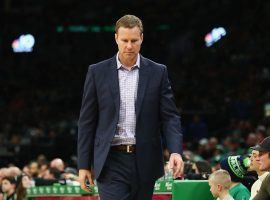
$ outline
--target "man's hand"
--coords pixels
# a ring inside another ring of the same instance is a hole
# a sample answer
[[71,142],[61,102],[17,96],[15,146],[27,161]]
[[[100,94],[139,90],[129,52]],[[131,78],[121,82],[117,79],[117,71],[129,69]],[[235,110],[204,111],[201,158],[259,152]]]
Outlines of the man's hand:
[[87,179],[90,184],[90,186],[94,186],[94,184],[90,170],[82,169],[80,169],[79,172],[79,180],[78,178],[81,187],[83,190],[87,192],[91,192],[91,188],[90,190],[89,186],[86,185],[86,183]]
[[169,162],[169,166],[168,167],[173,170],[173,178],[176,179],[177,177],[181,177],[182,173],[183,175],[183,170],[184,166],[182,158],[180,154],[176,153],[172,153],[170,156]]

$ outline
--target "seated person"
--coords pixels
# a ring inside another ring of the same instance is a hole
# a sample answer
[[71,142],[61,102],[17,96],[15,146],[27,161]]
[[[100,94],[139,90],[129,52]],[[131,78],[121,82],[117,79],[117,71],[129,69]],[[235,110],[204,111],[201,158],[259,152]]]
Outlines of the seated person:
[[261,185],[263,181],[269,173],[268,171],[260,170],[259,168],[260,166],[258,160],[256,160],[259,155],[259,151],[255,150],[252,150],[250,158],[251,162],[250,166],[249,167],[248,171],[255,171],[257,173],[258,177],[258,178],[254,183],[251,188],[251,195],[250,200],[252,200],[256,195],[260,189]]
[[229,174],[226,170],[222,170],[222,169],[214,172],[209,176],[209,180],[210,190],[214,198],[217,198],[217,200],[234,200],[230,194],[229,195],[229,191],[231,184],[231,178]]
[[231,185],[229,192],[232,197],[236,200],[249,200],[250,198],[250,191],[240,182],[243,180],[244,176],[246,173],[250,163],[249,157],[244,159],[242,156],[228,156],[228,157],[222,160],[221,159],[220,165],[221,169],[228,171],[231,177],[232,184]]

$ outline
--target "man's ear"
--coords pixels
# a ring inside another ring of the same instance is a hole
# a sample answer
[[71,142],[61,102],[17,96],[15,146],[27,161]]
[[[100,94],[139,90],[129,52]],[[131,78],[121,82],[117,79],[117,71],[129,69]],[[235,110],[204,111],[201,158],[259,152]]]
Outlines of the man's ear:
[[117,41],[118,37],[117,33],[115,33],[115,34],[115,41],[118,45],[118,39]]
[[222,191],[223,187],[221,184],[217,184],[218,191]]
[[141,33],[141,39],[143,43],[143,33]]

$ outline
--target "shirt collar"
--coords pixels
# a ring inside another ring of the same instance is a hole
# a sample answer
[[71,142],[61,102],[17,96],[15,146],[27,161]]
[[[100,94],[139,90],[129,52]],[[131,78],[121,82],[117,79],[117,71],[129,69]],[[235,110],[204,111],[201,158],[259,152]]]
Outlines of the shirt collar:
[[264,173],[260,176],[257,177],[262,181],[264,180],[269,173],[270,172],[266,172]]
[[[117,68],[118,69],[119,69],[123,66],[122,65],[119,59],[119,51],[116,56]],[[136,67],[140,68],[140,54],[138,53],[136,62],[134,66],[131,67],[133,67],[138,66]]]

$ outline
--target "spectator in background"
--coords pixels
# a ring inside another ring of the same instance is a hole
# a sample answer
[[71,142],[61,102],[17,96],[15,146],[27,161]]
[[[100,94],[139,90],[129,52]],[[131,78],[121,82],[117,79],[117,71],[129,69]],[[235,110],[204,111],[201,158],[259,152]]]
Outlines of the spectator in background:
[[229,191],[230,195],[236,200],[249,200],[250,196],[250,192],[241,182],[244,177],[245,173],[246,174],[249,163],[248,164],[248,159],[243,159],[243,157],[239,156],[230,156],[226,158],[222,160],[221,159],[220,165],[221,169],[223,169],[229,172],[229,175],[230,173],[232,183]]
[[201,161],[197,161],[194,163],[192,168],[195,170],[195,173],[200,174],[206,174],[210,175],[212,172],[212,171],[211,167],[208,161],[203,160]]
[[16,193],[17,195],[17,200],[25,200],[27,199],[26,194],[26,189],[32,186],[33,186],[32,181],[29,175],[28,175],[24,173],[19,177],[18,181],[18,185]]
[[46,157],[45,156],[41,154],[41,155],[38,156],[37,160],[39,168],[38,175],[38,177],[43,177],[45,173],[49,167],[49,163]]
[[44,179],[53,180],[59,180],[61,176],[61,171],[59,169],[52,167],[50,167],[45,173],[44,177],[43,177]]
[[35,161],[31,161],[29,165],[29,173],[31,177],[37,177],[38,175],[39,170],[39,166],[37,162]]
[[45,174],[49,167],[49,164],[48,163],[44,163],[42,164],[41,164],[39,168],[38,177],[44,177]]
[[78,173],[76,169],[74,168],[69,167],[65,168],[64,173],[62,173],[62,178],[64,178],[66,180],[79,181],[78,178]]
[[209,176],[212,172],[211,166],[208,161],[202,160],[201,161],[197,161],[192,164],[192,171],[190,173],[186,174],[186,179],[195,180],[207,180]]
[[231,184],[231,178],[229,173],[225,170],[217,170],[210,175],[209,180],[210,190],[214,198],[217,198],[217,200],[234,200],[230,194],[229,191]]
[[269,172],[263,170],[263,171],[259,169],[260,166],[258,160],[256,160],[259,155],[259,152],[256,150],[252,150],[250,158],[251,163],[250,164],[248,171],[254,171],[256,172],[258,176],[258,181],[257,179],[253,185],[252,184],[251,191],[251,195],[250,200],[251,200],[255,197],[259,190],[263,181],[269,173]]
[[64,164],[63,160],[59,158],[57,158],[53,159],[50,163],[50,167],[52,168],[55,168],[59,170],[60,172],[64,172],[65,165]]
[[17,198],[16,191],[15,193],[16,189],[16,181],[14,177],[4,177],[2,180],[2,188],[3,196],[3,200],[16,200]]
[[[270,171],[270,136],[268,137],[267,137],[258,145],[257,145],[252,149],[259,151],[259,155],[256,159],[259,163],[259,170],[264,171]],[[254,200],[269,200],[270,198],[270,174],[268,174],[265,178],[261,185],[259,192],[257,194],[253,199]]]

